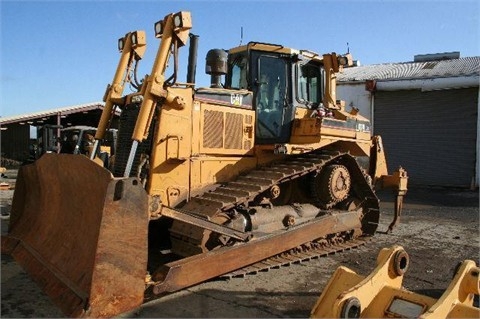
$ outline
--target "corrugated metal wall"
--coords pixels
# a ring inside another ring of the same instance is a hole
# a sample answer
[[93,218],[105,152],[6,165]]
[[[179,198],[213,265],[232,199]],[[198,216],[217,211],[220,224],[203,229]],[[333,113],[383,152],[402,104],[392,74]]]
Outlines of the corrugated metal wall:
[[375,97],[374,125],[375,135],[382,135],[390,172],[400,165],[407,169],[410,177],[409,183],[417,185],[432,185],[469,187],[475,174],[478,100],[478,88],[460,89],[422,92],[418,90],[396,91],[377,91]]

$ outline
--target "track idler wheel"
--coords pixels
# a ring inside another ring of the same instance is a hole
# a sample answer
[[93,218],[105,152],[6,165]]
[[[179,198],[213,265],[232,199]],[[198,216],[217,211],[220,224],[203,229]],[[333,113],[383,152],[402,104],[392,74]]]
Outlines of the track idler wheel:
[[313,197],[325,208],[331,208],[336,204],[346,199],[347,198],[351,188],[351,178],[348,169],[342,165],[335,164],[326,167],[323,169],[312,178],[310,184]]
[[269,198],[271,202],[274,206],[278,206],[285,205],[289,204],[292,196],[292,183],[293,182],[290,181],[282,183],[281,184],[272,186],[269,193]]

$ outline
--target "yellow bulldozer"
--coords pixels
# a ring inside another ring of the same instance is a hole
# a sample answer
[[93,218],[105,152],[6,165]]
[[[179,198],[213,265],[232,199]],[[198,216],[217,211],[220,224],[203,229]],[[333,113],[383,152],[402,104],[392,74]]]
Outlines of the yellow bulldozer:
[[[189,11],[167,15],[154,26],[156,37],[161,39],[151,73],[139,81],[136,75],[137,65],[146,50],[145,31],[129,32],[117,42],[121,55],[115,75],[104,96],[105,107],[96,133],[91,158],[66,154],[46,154],[34,163],[19,170],[13,201],[8,235],[2,238],[2,252],[12,254],[67,316],[109,317],[133,309],[142,303],[146,293],[159,295],[179,290],[219,276],[265,268],[359,245],[375,233],[379,222],[379,201],[375,192],[375,187],[393,187],[396,192],[395,219],[390,226],[390,230],[398,220],[407,188],[407,173],[403,168],[388,176],[384,150],[380,136],[371,136],[370,123],[354,109],[347,111],[344,102],[336,100],[336,74],[353,63],[350,55],[319,54],[306,50],[297,50],[274,44],[255,42],[228,50],[210,50],[206,59],[206,72],[211,75],[211,87],[197,89],[194,84],[198,37],[190,34],[192,23]],[[115,108],[121,109],[115,160],[111,171],[97,164],[95,159]],[[190,40],[190,51],[186,84],[178,81],[178,51]],[[135,87],[135,93],[123,94],[125,85]]]

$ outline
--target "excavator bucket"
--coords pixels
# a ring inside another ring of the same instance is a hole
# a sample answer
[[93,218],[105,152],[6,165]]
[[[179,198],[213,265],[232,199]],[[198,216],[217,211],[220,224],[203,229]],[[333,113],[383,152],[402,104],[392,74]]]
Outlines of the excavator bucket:
[[147,264],[147,233],[148,227],[147,194],[135,178],[113,178],[109,171],[83,156],[63,154],[45,154],[33,164],[23,166],[19,171],[14,195],[8,236],[2,238],[2,253],[9,253],[24,268],[50,297],[57,306],[69,317],[109,317],[132,309],[143,302]]

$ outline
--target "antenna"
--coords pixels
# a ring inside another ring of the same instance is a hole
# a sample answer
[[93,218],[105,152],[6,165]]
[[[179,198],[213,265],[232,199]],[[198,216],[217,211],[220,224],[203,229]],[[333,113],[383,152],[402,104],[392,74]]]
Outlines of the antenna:
[[243,26],[241,26],[241,34],[240,45],[242,45],[243,39]]
[[349,42],[347,42],[347,54],[351,53],[349,51]]

